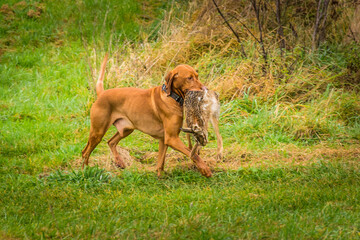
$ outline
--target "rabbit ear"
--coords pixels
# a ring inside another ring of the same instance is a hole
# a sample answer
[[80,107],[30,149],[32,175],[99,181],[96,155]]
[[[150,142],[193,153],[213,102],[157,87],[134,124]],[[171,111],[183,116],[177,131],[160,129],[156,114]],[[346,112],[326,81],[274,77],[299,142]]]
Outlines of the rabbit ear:
[[194,133],[194,131],[190,128],[180,128],[181,131],[188,133]]
[[168,72],[166,76],[165,75],[166,88],[166,92],[168,95],[168,97],[171,93],[171,90],[174,78],[176,76],[176,72],[175,74],[173,69],[172,71]]

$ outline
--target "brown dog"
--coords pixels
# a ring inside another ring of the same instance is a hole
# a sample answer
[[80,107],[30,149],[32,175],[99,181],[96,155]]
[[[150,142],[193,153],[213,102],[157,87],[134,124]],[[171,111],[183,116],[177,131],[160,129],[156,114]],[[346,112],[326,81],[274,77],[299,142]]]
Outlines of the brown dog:
[[[114,125],[119,131],[107,142],[114,156],[116,165],[125,169],[125,165],[116,149],[116,146],[120,140],[126,137],[136,129],[141,131],[159,140],[159,151],[157,167],[157,173],[159,177],[164,169],[165,156],[168,146],[190,157],[190,151],[180,139],[179,135],[183,122],[183,109],[181,100],[189,90],[201,90],[205,89],[204,85],[198,80],[198,75],[194,69],[187,65],[180,65],[168,73],[165,78],[166,83],[164,87],[159,86],[150,89],[124,88],[111,89],[104,91],[103,85],[103,81],[107,57],[106,55],[101,67],[100,75],[96,85],[97,99],[91,108],[90,115],[91,122],[89,139],[87,144],[82,152],[83,166],[88,165],[89,157],[91,153],[99,143],[104,135],[111,125]],[[207,177],[211,177],[212,173],[204,161],[196,154],[191,157],[201,174]]]

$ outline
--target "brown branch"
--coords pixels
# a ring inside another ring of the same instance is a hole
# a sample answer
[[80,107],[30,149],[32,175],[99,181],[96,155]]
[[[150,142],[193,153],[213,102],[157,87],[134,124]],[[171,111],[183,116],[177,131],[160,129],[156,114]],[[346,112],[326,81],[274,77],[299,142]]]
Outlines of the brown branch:
[[290,21],[289,24],[290,28],[292,32],[292,33],[296,40],[298,39],[298,35],[297,32],[294,27],[291,23]]
[[247,56],[244,49],[243,45],[240,39],[240,38],[236,32],[232,27],[229,22],[228,22],[215,1],[216,0],[212,0],[218,12],[225,22],[228,27],[233,33],[236,37],[236,38],[239,43],[241,47],[241,52],[243,56],[243,57],[247,58]]
[[350,32],[353,39],[355,43],[359,43],[358,42],[352,29],[351,26],[349,26]]
[[259,39],[255,36],[245,24],[240,20],[234,16],[230,14],[229,15],[240,23],[250,34],[258,43],[260,43]]
[[280,0],[276,0],[276,17],[278,25],[278,29],[277,32],[280,39],[280,44],[279,44],[281,52],[281,56],[283,56],[283,50],[285,47],[285,41],[284,37],[283,28],[281,21],[281,5]]
[[260,18],[260,10],[258,6],[257,5],[256,0],[251,0],[251,3],[253,7],[256,17],[258,23],[259,33],[259,41],[262,51],[262,55],[264,59],[265,63],[265,66],[264,65],[263,67],[263,71],[266,72],[266,70],[265,68],[267,65],[267,53],[264,45],[263,38],[263,33],[262,26]]
[[327,19],[327,10],[330,0],[319,0],[318,3],[317,11],[314,29],[312,36],[312,49],[313,51],[319,46],[320,42],[319,32],[320,32],[324,31],[326,19]]

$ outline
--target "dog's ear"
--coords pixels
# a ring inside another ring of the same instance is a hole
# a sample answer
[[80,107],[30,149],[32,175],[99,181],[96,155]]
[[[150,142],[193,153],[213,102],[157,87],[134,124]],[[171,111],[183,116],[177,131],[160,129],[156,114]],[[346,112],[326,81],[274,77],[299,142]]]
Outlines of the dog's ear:
[[166,76],[165,75],[166,88],[166,92],[168,95],[168,97],[171,93],[172,84],[175,76],[176,76],[176,72],[175,74],[173,70],[169,72],[168,72]]

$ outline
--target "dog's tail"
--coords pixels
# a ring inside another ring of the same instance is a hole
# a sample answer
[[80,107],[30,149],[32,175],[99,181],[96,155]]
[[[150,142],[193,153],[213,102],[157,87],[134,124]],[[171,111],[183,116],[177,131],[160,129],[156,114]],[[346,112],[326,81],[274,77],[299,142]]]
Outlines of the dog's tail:
[[108,58],[108,53],[106,53],[103,61],[101,67],[99,77],[96,84],[96,89],[97,97],[99,97],[104,90],[103,81],[105,74],[106,65]]

